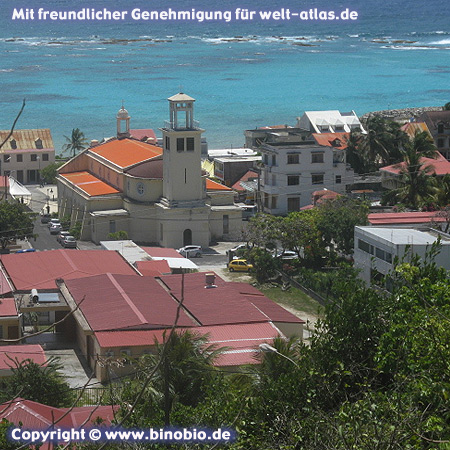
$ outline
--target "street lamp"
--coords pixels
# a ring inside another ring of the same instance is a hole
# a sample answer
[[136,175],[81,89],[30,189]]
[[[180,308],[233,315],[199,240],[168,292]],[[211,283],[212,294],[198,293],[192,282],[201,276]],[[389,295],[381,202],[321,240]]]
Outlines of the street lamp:
[[286,359],[296,366],[297,367],[299,367],[297,363],[294,360],[280,352],[274,347],[266,343],[263,343],[259,345],[260,352],[261,351],[265,353],[274,353]]
[[38,164],[38,182],[41,187],[41,180],[40,167],[41,157],[39,156],[37,156]]

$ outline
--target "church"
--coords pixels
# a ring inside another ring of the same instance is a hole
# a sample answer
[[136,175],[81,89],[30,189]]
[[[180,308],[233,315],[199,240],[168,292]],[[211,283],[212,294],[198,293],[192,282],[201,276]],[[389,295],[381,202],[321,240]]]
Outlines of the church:
[[70,217],[71,227],[77,223],[81,228],[81,239],[97,243],[108,238],[109,233],[124,231],[128,233],[128,237],[136,242],[175,248],[191,244],[207,247],[212,242],[219,240],[240,240],[242,232],[242,209],[234,204],[234,191],[208,178],[209,174],[201,170],[201,136],[204,131],[194,119],[194,99],[182,92],[169,98],[169,119],[160,130],[162,134],[162,147],[155,145],[154,137],[148,138],[140,133],[139,138],[133,137],[128,111],[122,106],[117,115],[117,136],[100,143],[92,141],[91,146],[60,167],[57,178],[59,214],[61,218]]

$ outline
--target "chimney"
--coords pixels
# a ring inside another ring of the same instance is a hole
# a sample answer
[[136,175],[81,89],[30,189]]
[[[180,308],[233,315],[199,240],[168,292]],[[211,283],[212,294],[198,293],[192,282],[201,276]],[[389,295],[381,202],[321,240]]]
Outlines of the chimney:
[[206,273],[205,276],[205,288],[207,289],[214,288],[218,287],[214,284],[215,280],[215,274],[213,273]]
[[94,147],[98,145],[99,143],[99,141],[97,140],[91,140],[90,145],[90,147]]

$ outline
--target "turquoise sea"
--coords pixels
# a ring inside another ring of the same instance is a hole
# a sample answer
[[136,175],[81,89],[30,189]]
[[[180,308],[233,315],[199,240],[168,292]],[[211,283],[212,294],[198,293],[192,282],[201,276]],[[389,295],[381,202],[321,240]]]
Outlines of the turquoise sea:
[[[279,0],[256,2],[231,0],[217,1],[169,0],[164,3],[147,0],[87,0],[83,1],[53,0],[3,0],[0,12],[0,42],[1,130],[10,127],[23,97],[28,101],[17,128],[50,128],[58,151],[74,127],[80,128],[90,140],[115,135],[115,115],[123,101],[132,118],[131,128],[160,128],[168,117],[167,98],[181,90],[196,99],[196,117],[204,129],[210,148],[223,148],[243,145],[243,130],[259,126],[295,123],[295,118],[307,110],[338,109],[342,111],[355,110],[359,115],[379,109],[442,105],[450,100],[450,3],[439,0],[420,1],[391,0],[305,1]],[[128,18],[122,21],[12,20],[14,8],[26,10],[78,11],[84,9],[128,11]],[[174,11],[231,11],[234,15],[231,21],[136,21],[129,17],[132,9],[166,11],[170,8]],[[302,11],[356,11],[359,17],[353,21],[336,21],[301,20],[297,17],[289,20],[263,20],[258,17],[259,11],[279,11],[282,7],[295,13]],[[234,20],[236,7],[256,12],[255,20]]]

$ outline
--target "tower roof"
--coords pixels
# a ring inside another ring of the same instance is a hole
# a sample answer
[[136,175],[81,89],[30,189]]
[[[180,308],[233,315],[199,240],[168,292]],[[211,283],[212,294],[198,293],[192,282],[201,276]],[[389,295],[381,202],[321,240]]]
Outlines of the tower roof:
[[181,101],[195,101],[195,99],[181,92],[167,99],[170,101],[180,102]]
[[128,111],[122,106],[120,110],[118,111],[117,116],[118,119],[126,119],[130,118]]

